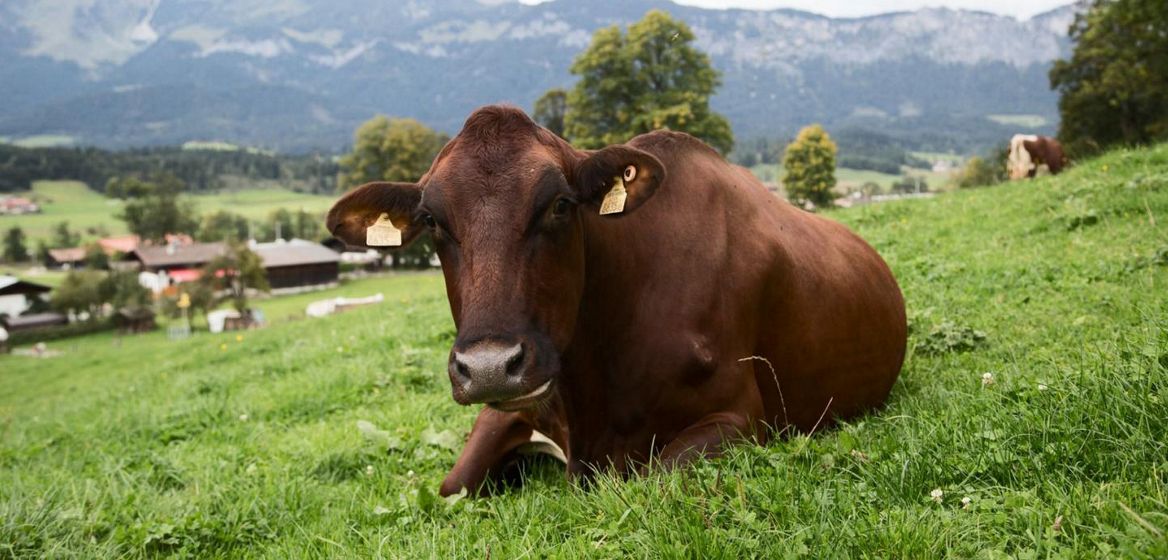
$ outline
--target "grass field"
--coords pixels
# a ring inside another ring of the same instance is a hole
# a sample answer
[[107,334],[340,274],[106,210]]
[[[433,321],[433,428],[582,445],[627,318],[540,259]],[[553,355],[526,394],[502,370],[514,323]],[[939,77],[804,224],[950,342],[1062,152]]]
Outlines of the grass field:
[[999,124],[1027,128],[1037,128],[1043,126],[1049,121],[1041,115],[1025,114],[996,114],[994,115],[988,115],[986,118]]
[[[50,239],[52,228],[62,221],[69,221],[70,229],[83,232],[83,241],[88,241],[101,236],[86,231],[101,227],[111,235],[126,233],[125,223],[116,218],[122,203],[116,199],[110,199],[77,181],[36,181],[30,193],[15,193],[20,195],[36,197],[42,205],[42,213],[22,216],[0,216],[0,229],[4,230],[17,225],[25,231],[30,249],[35,248],[36,239]],[[278,188],[226,191],[208,195],[193,196],[199,213],[208,213],[222,209],[234,212],[255,220],[263,219],[274,209],[304,210],[324,214],[334,201],[336,197],[305,194]]]
[[[49,345],[65,352],[57,358],[0,357],[0,556],[97,557],[117,556],[431,558],[466,557],[869,558],[1165,558],[1168,552],[1168,144],[1151,150],[1115,152],[1053,178],[832,212],[873,244],[890,261],[906,295],[911,323],[910,354],[885,410],[824,433],[733,449],[726,457],[677,472],[621,481],[603,477],[587,489],[568,482],[548,463],[532,468],[524,486],[486,500],[441,501],[433,493],[454,459],[476,411],[453,404],[443,370],[454,331],[438,276],[410,275],[367,281],[359,291],[383,290],[390,302],[323,319],[291,321],[240,335],[200,334],[178,343],[157,334],[122,339],[104,334]],[[361,419],[384,431],[366,439],[356,425]]]
[[[887,192],[893,183],[905,177],[920,177],[924,179],[932,191],[945,190],[948,186],[949,174],[916,169],[911,169],[900,175],[896,175],[869,170],[861,170],[846,168],[837,168],[835,174],[837,182],[837,191],[844,192],[858,189],[864,184],[870,182],[877,184],[883,190]],[[752,173],[762,181],[773,183],[777,182],[782,173],[780,166],[776,164],[760,164],[751,168]]]
[[0,137],[0,143],[8,143],[25,148],[38,148],[68,146],[73,145],[75,140],[72,136],[64,135],[45,134],[43,135],[36,135],[15,139],[7,137]]
[[[835,173],[838,185],[842,187],[858,187],[866,182],[875,182],[883,189],[888,189],[892,183],[900,179],[901,175],[895,175],[869,170],[859,170],[847,168],[837,168]],[[751,168],[752,173],[761,180],[765,182],[777,183],[782,174],[781,164],[760,164]]]

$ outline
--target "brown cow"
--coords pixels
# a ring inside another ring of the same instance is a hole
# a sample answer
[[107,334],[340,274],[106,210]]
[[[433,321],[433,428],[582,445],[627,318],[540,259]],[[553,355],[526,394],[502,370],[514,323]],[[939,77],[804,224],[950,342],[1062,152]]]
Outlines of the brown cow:
[[[659,130],[597,151],[577,150],[512,107],[490,106],[476,110],[418,183],[369,183],[342,197],[328,215],[328,228],[343,241],[363,245],[369,228],[385,214],[407,243],[427,228],[435,238],[457,334],[448,363],[454,399],[461,404],[486,403],[454,468],[440,487],[442,495],[481,488],[520,447],[537,440],[558,445],[572,477],[607,468],[623,474],[656,460],[674,466],[701,455],[714,456],[728,440],[751,439],[763,442],[776,430],[812,431],[882,404],[897,377],[905,354],[906,324],[903,297],[887,265],[871,247],[840,224],[796,208],[770,194],[746,169],[728,164],[713,150],[689,135]],[[597,209],[619,182],[627,188],[623,212],[600,216]]]
[[1051,174],[1058,174],[1067,164],[1067,159],[1060,144],[1056,139],[1044,136],[1015,134],[1011,139],[1008,160],[1009,174],[1011,179],[1019,179],[1023,177],[1035,178],[1039,165],[1046,164]]

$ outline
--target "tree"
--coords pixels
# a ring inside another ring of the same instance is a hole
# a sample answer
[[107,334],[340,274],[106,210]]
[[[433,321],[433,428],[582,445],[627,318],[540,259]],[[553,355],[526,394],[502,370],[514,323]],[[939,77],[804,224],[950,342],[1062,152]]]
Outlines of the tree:
[[929,188],[927,182],[923,177],[915,176],[906,176],[893,182],[890,186],[890,192],[906,194],[928,192]]
[[112,271],[105,276],[102,292],[108,296],[108,301],[116,308],[129,308],[144,307],[151,304],[151,295],[149,290],[140,284],[136,273],[132,271]]
[[691,45],[695,36],[686,24],[659,10],[651,10],[639,21],[631,25],[625,35],[617,25],[595,31],[589,47],[574,60],[570,71],[580,79],[567,97],[567,110],[564,117],[565,134],[574,144],[586,148],[598,148],[611,144],[624,142],[635,135],[663,128],[687,132],[703,140],[725,155],[734,147],[729,121],[709,109],[709,99],[720,84],[719,74],[712,67],[708,56]]
[[7,262],[22,262],[29,260],[29,255],[26,244],[25,235],[22,229],[18,226],[14,226],[7,230],[4,241],[3,259]]
[[118,218],[125,221],[129,230],[143,239],[162,242],[167,234],[184,233],[194,233],[199,225],[196,210],[193,202],[180,196],[186,187],[181,181],[172,175],[163,174],[150,181],[145,181],[132,177],[114,179],[106,188],[126,196],[127,200]]
[[69,221],[63,221],[58,223],[53,227],[52,234],[52,248],[69,248],[78,246],[80,244],[81,236],[80,232],[74,232],[69,230]]
[[448,140],[445,135],[438,133],[413,119],[391,119],[383,115],[378,115],[359,126],[356,132],[353,151],[341,158],[339,162],[342,169],[338,187],[342,191],[372,181],[416,181],[428,170],[434,158]]
[[1163,0],[1093,0],[1087,10],[1077,14],[1069,30],[1074,47],[1070,60],[1057,60],[1049,73],[1051,86],[1059,91],[1060,138],[1071,153],[1088,153],[1115,144],[1139,144],[1168,138],[1168,3]]
[[820,125],[814,124],[802,129],[792,143],[787,146],[783,158],[784,173],[782,183],[791,201],[801,206],[808,202],[818,207],[830,207],[836,196],[832,189],[836,186],[835,169],[836,145]]
[[54,291],[50,302],[53,309],[63,313],[88,314],[90,320],[97,318],[100,314],[103,304],[109,301],[112,294],[107,285],[103,285],[104,276],[101,272],[89,270],[71,271]]
[[159,300],[160,311],[167,316],[175,319],[180,318],[184,315],[184,310],[177,306],[183,294],[188,296],[190,304],[186,311],[190,313],[189,317],[194,317],[197,312],[205,317],[207,312],[213,309],[216,304],[216,294],[210,283],[200,282],[181,283],[180,292],[170,297],[164,297]]
[[263,226],[262,239],[268,240],[297,238],[318,241],[323,235],[323,217],[304,210],[290,211],[284,208],[280,208],[270,213]]
[[1007,167],[1007,161],[1009,154],[1009,145],[1007,144],[994,149],[989,156],[983,158],[977,156],[970,158],[962,169],[956,176],[954,180],[958,188],[970,188],[993,185],[1008,180]]
[[219,210],[204,216],[196,237],[200,241],[206,242],[227,241],[243,241],[249,239],[250,229],[249,220],[244,216],[224,210]]
[[214,305],[230,299],[234,308],[241,313],[248,310],[248,290],[255,290],[265,292],[271,291],[261,257],[241,243],[232,243],[225,254],[214,259],[206,264],[202,270],[198,283],[215,294],[224,294]]
[[50,266],[51,257],[49,253],[50,248],[46,242],[42,239],[38,239],[35,251],[35,261],[45,266]]
[[85,263],[86,267],[92,270],[97,270],[109,268],[109,257],[99,243],[91,243],[85,247]]
[[533,109],[533,120],[546,128],[560,137],[564,137],[564,118],[567,108],[567,91],[562,88],[554,88],[544,93],[535,103]]

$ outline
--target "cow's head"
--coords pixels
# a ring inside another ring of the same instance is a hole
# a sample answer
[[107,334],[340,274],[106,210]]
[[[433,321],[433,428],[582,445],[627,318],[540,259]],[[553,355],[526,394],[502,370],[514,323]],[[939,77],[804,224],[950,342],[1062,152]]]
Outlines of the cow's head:
[[605,217],[619,220],[647,201],[665,176],[658,158],[630,146],[616,145],[590,152],[576,150],[514,108],[493,106],[480,109],[469,117],[460,133],[444,148],[419,183],[368,183],[343,196],[328,214],[328,229],[337,237],[353,245],[365,245],[366,230],[384,214],[402,233],[403,247],[427,230],[435,241],[458,334],[450,354],[448,368],[454,399],[461,404],[488,403],[499,409],[515,410],[533,406],[551,394],[560,372],[560,356],[573,337],[585,280],[584,213],[598,213],[602,200],[620,176],[628,193],[623,212]]

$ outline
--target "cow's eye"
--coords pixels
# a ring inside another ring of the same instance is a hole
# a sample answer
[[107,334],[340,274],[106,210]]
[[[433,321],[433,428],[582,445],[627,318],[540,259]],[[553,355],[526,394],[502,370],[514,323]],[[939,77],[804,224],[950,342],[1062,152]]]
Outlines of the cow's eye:
[[422,215],[421,219],[424,224],[428,229],[432,230],[436,229],[437,225],[433,215],[427,213]]
[[559,198],[554,203],[552,209],[553,215],[560,217],[565,216],[571,209],[573,205],[572,201],[566,198]]

